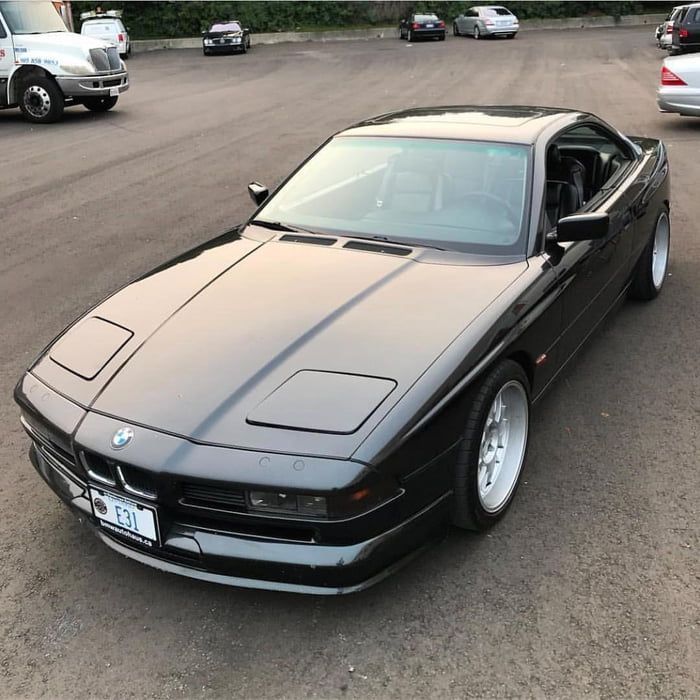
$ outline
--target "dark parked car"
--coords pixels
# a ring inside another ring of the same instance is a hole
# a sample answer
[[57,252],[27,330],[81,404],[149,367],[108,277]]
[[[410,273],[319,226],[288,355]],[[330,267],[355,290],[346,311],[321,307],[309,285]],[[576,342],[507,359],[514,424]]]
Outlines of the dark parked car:
[[673,22],[670,52],[673,54],[687,53],[700,51],[700,4],[694,4],[683,7]]
[[247,222],[160,267],[95,306],[47,347],[18,383],[14,394],[31,441],[30,460],[52,489],[112,550],[156,568],[213,582],[312,593],[346,593],[370,586],[455,525],[484,531],[501,518],[512,501],[521,477],[529,438],[531,408],[594,329],[626,295],[652,300],[664,284],[670,242],[668,161],[660,140],[624,136],[590,113],[534,107],[445,107],[392,113],[363,122],[333,136],[271,194],[256,182],[248,188],[259,208]]
[[244,28],[239,20],[229,20],[227,21],[217,21],[210,25],[208,29],[202,32],[202,43],[204,55],[211,55],[217,53],[246,53],[251,47],[250,29]]
[[446,29],[445,22],[439,18],[436,14],[430,13],[415,13],[408,18],[400,20],[399,31],[399,38],[408,40],[410,42],[420,38],[444,40],[446,35]]

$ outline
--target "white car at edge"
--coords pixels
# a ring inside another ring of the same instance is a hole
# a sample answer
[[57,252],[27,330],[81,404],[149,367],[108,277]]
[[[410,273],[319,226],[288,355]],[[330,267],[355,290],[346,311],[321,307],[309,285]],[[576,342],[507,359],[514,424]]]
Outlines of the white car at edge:
[[657,90],[657,103],[660,111],[677,113],[683,116],[700,116],[700,53],[689,54],[667,57],[663,63],[660,84]]

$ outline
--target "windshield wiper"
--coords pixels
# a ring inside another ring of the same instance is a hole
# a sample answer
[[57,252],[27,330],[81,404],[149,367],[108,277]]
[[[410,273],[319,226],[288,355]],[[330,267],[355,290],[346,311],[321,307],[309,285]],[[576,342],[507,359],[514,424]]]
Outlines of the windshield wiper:
[[379,241],[395,245],[410,246],[417,246],[441,251],[445,251],[446,249],[429,244],[417,241],[413,241],[409,242],[392,239],[385,236],[379,235],[364,236],[351,234],[343,234],[348,237],[358,239],[372,241]]
[[251,224],[256,225],[273,230],[278,231],[297,233],[302,233],[314,235],[321,235],[316,232],[301,228],[288,225],[278,221],[269,221],[261,219],[253,219],[248,223]]

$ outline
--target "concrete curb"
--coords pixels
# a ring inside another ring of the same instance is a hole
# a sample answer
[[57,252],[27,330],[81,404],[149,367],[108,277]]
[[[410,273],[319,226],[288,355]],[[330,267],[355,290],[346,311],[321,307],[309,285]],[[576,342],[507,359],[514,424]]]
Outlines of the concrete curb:
[[[263,33],[252,35],[253,45],[262,44],[345,41],[379,39],[396,39],[398,35],[396,26],[364,29],[324,31]],[[642,26],[646,25],[653,26],[660,24],[665,18],[665,14],[647,14],[643,15],[630,15],[618,17],[606,16],[575,18],[568,18],[553,20],[524,20],[521,24],[521,31],[542,30],[556,30]],[[132,41],[132,50],[137,53],[165,49],[201,49],[201,37],[187,37],[186,38],[137,40]]]

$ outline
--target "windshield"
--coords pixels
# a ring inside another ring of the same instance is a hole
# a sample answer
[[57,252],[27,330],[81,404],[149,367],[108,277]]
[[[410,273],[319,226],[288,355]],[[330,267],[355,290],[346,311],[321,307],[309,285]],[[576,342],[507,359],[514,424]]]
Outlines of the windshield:
[[512,13],[504,7],[488,7],[490,8],[485,8],[484,13],[485,16],[493,17],[494,16],[510,16]]
[[226,23],[216,23],[212,24],[209,30],[211,32],[236,32],[241,31],[240,25],[236,22],[228,22]]
[[68,31],[62,19],[52,3],[48,1],[0,0],[0,10],[12,34],[18,35]]
[[339,136],[333,139],[306,163],[268,202],[258,214],[258,219],[314,232],[366,236],[410,244],[422,244],[477,254],[508,255],[525,253],[524,228],[530,147],[512,144],[430,139]]

